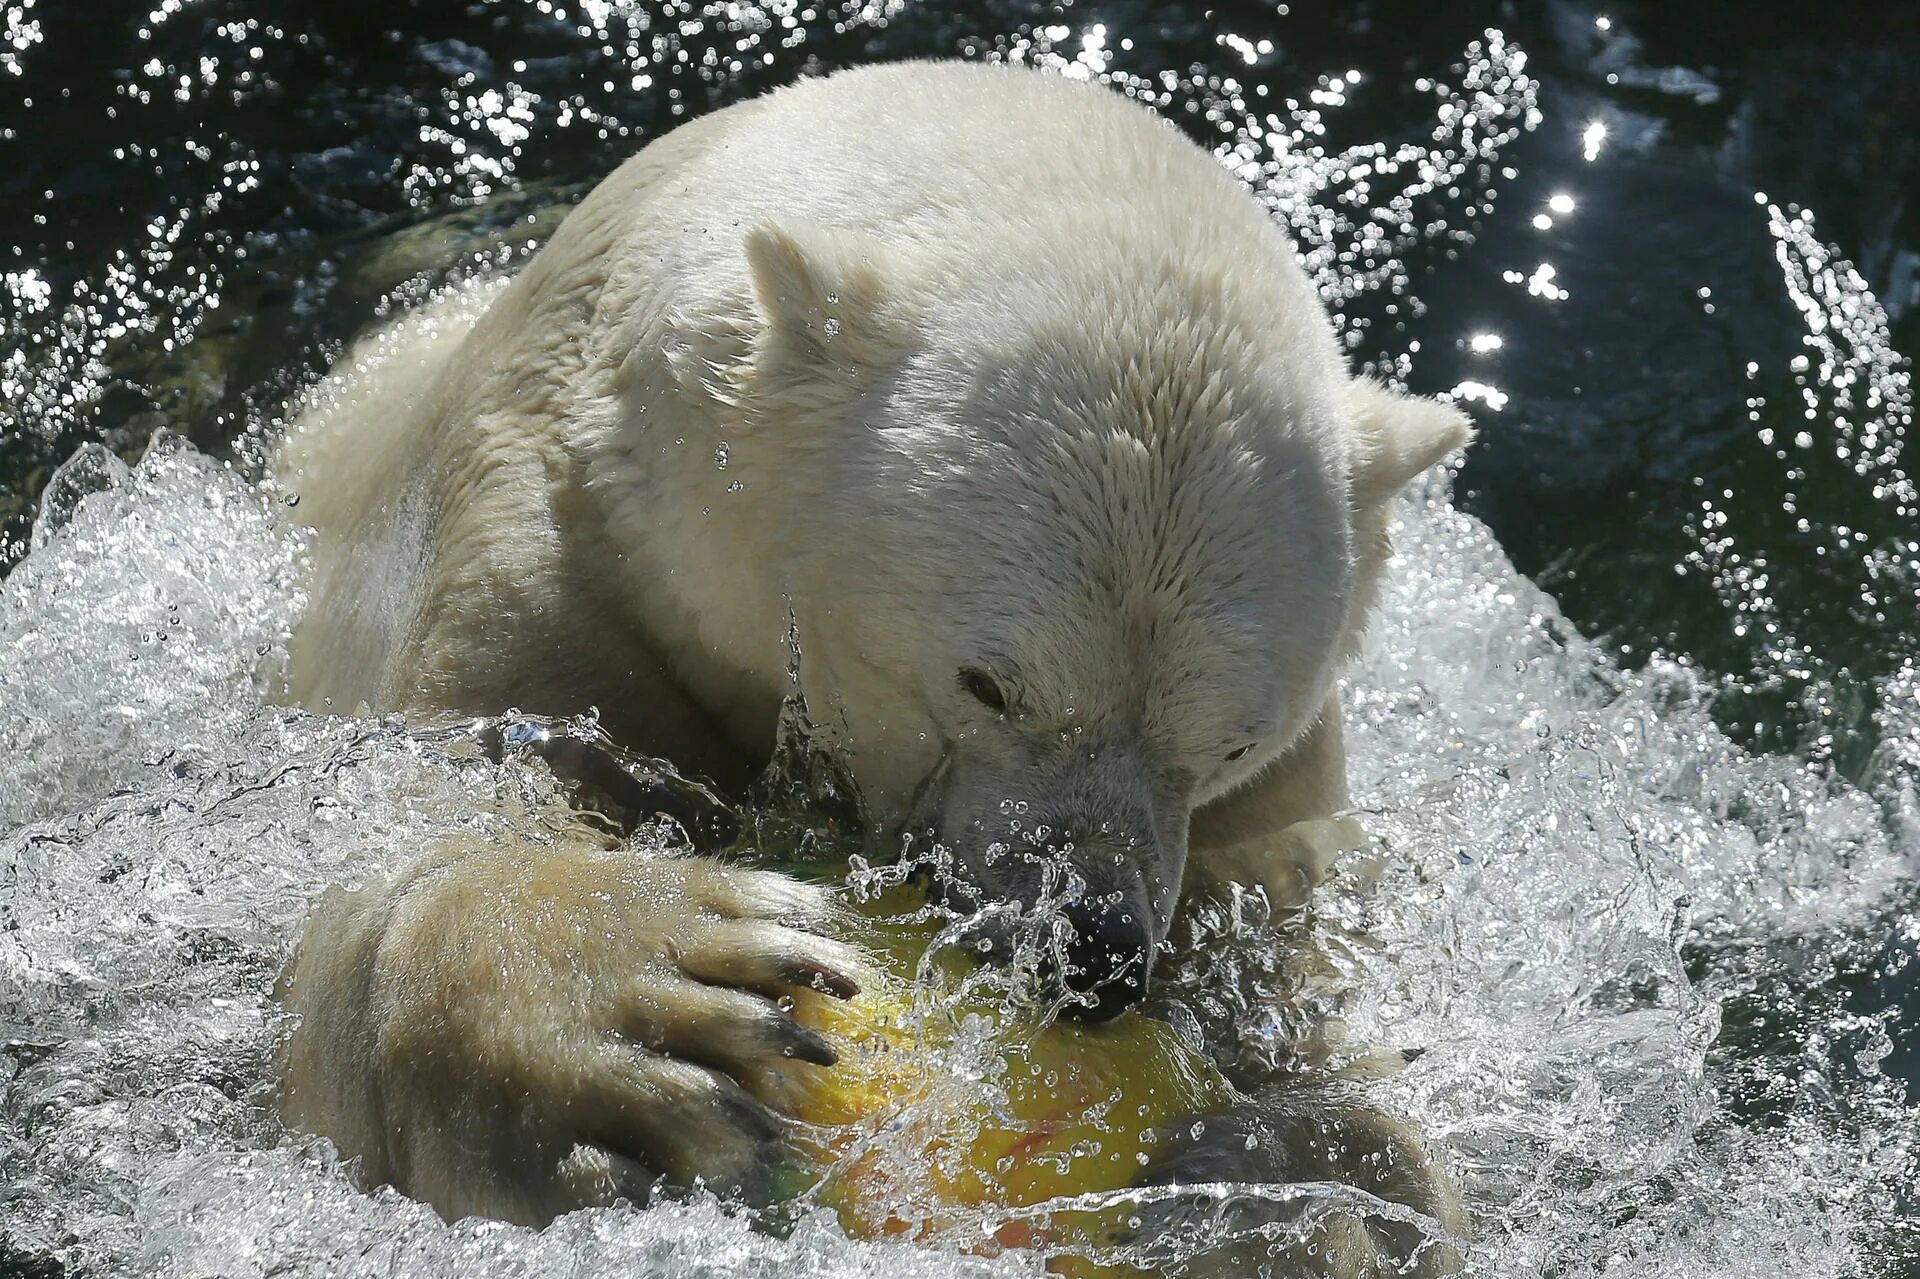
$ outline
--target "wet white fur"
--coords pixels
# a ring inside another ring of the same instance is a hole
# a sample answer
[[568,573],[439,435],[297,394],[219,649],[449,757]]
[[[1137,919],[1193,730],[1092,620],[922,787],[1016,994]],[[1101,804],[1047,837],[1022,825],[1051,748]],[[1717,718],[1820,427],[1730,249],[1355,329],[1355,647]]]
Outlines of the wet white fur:
[[[808,81],[701,119],[655,142],[601,185],[470,328],[455,305],[388,331],[389,356],[323,388],[292,439],[280,473],[316,534],[316,602],[295,643],[294,696],[313,705],[562,712],[597,706],[626,742],[735,781],[766,757],[788,675],[788,618],[797,624],[808,703],[838,740],[878,821],[899,821],[936,765],[946,768],[942,830],[991,834],[1001,798],[1065,805],[1062,819],[1138,850],[1150,890],[1169,899],[1200,876],[1260,881],[1294,901],[1321,869],[1326,840],[1301,837],[1346,804],[1334,679],[1359,634],[1385,559],[1385,504],[1406,482],[1468,439],[1457,412],[1353,381],[1289,241],[1213,159],[1119,94],[1027,71],[911,63]],[[309,1024],[360,1025],[343,1005],[366,991],[367,963],[341,958],[336,980],[307,982]],[[997,718],[959,688],[961,666],[990,668],[1017,702],[1017,715]],[[324,1049],[308,1070],[354,1072],[368,1048]]]

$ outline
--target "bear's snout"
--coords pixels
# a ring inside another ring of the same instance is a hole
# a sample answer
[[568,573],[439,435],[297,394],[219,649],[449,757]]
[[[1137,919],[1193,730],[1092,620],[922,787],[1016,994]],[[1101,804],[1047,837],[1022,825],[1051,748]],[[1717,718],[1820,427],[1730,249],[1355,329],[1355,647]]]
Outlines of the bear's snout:
[[1136,851],[1104,840],[1076,841],[1069,838],[1017,845],[1002,842],[965,856],[932,877],[932,898],[963,914],[975,913],[982,955],[993,964],[1017,960],[1026,946],[1042,986],[1036,996],[1049,1003],[1068,993],[1062,1015],[1081,1021],[1106,1022],[1139,1003],[1148,991],[1159,933],[1148,876]]
[[1083,898],[1067,906],[1063,912],[1073,933],[1065,949],[1065,984],[1082,998],[1068,1002],[1063,1014],[1077,1020],[1104,1023],[1137,1004],[1148,991],[1155,939],[1146,912],[1133,902]]

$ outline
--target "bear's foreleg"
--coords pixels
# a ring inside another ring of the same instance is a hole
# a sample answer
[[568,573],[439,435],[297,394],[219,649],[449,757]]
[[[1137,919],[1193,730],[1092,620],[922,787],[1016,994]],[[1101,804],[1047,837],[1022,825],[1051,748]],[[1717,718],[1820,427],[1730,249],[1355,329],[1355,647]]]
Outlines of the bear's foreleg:
[[583,829],[539,847],[450,842],[377,886],[330,893],[317,907],[282,982],[282,999],[300,1019],[283,1052],[282,1112],[291,1125],[329,1137],[372,1184],[392,1184],[452,1220],[474,1214],[539,1225],[574,1207],[643,1195],[657,1177],[680,1186],[697,1181],[752,1196],[784,1157],[784,1120],[747,1095],[737,1080],[748,1072],[808,1070],[834,1059],[833,1049],[779,1008],[778,996],[802,984],[845,997],[857,988],[860,960],[854,950],[807,930],[827,922],[832,907],[824,891],[779,875],[692,856],[649,855],[612,847]]
[[1276,760],[1245,785],[1200,807],[1192,816],[1186,882],[1189,891],[1204,891],[1229,882],[1264,890],[1276,910],[1296,910],[1304,906],[1313,889],[1326,877],[1336,856],[1363,846],[1366,833],[1352,817],[1337,816],[1349,803],[1338,694],[1330,695],[1315,725]]
[[1469,1226],[1457,1189],[1412,1125],[1369,1104],[1353,1085],[1335,1080],[1315,1084],[1277,1083],[1232,1114],[1210,1115],[1175,1128],[1170,1143],[1140,1183],[1148,1187],[1265,1185],[1277,1192],[1271,1199],[1241,1194],[1223,1216],[1209,1193],[1160,1202],[1144,1215],[1144,1233],[1178,1232],[1187,1218],[1205,1222],[1198,1237],[1209,1238],[1224,1223],[1232,1238],[1172,1271],[1187,1278],[1257,1275],[1281,1279],[1433,1279],[1458,1273]]

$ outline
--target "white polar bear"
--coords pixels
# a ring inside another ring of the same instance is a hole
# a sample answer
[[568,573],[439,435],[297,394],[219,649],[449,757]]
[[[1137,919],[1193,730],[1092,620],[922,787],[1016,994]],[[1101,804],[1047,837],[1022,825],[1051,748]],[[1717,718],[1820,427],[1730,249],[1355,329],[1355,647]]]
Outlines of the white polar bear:
[[[1388,500],[1470,435],[1457,411],[1352,379],[1290,242],[1210,156],[1116,93],[1022,70],[912,63],[813,79],[695,121],[654,142],[603,183],[471,325],[447,307],[407,319],[316,398],[289,442],[279,475],[315,532],[316,591],[293,650],[293,696],[314,706],[566,713],[594,708],[622,741],[739,785],[769,756],[797,633],[801,688],[858,786],[878,839],[929,826],[957,862],[960,896],[1028,901],[1064,871],[1077,945],[1067,975],[1101,1016],[1137,999],[1184,889],[1206,879],[1253,882],[1295,905],[1323,867],[1324,845],[1303,834],[1347,804],[1334,679],[1358,639],[1385,561]],[[765,998],[798,979],[844,982],[856,959],[813,933],[823,900],[793,882],[696,858],[646,863],[581,850],[438,849],[380,886],[329,901],[310,924],[287,988],[305,1022],[289,1057],[289,1112],[450,1216],[476,1211],[528,1221],[613,1194],[608,1157],[680,1176],[745,1181],[779,1129],[727,1077],[743,1061],[827,1057]]]

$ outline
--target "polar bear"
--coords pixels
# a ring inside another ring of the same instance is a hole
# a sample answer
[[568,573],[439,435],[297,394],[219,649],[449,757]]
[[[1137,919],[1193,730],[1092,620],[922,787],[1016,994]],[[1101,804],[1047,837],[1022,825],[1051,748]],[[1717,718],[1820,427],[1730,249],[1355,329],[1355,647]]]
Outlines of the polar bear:
[[[468,315],[458,301],[408,317],[345,365],[304,410],[278,468],[314,538],[314,596],[291,653],[291,696],[334,709],[596,712],[619,740],[739,787],[766,761],[792,679],[857,787],[877,841],[927,829],[951,855],[958,899],[1028,903],[1060,887],[1075,944],[1062,974],[1097,1018],[1138,1001],[1184,894],[1207,881],[1249,882],[1294,905],[1325,867],[1327,821],[1347,805],[1335,678],[1360,637],[1386,558],[1389,499],[1470,436],[1457,410],[1353,378],[1288,238],[1211,157],[1121,94],[1033,71],[920,62],[809,79],[686,124],[653,142],[591,193],[522,272]],[[794,982],[852,990],[860,958],[818,931],[830,907],[819,889],[705,858],[609,859],[575,847],[430,849],[380,884],[332,896],[311,920],[285,987],[302,1024],[287,1057],[287,1113],[442,1212],[534,1221],[620,1193],[622,1167],[745,1187],[780,1138],[780,1123],[729,1078],[745,1063],[831,1061],[834,1047],[794,1026],[773,998]],[[1402,1198],[1445,1218],[1449,1198],[1384,1120],[1354,1147],[1387,1151]],[[1242,1167],[1221,1148],[1180,1154],[1188,1167]]]

